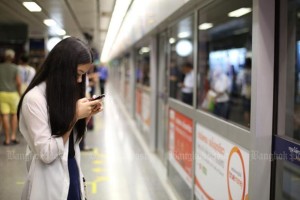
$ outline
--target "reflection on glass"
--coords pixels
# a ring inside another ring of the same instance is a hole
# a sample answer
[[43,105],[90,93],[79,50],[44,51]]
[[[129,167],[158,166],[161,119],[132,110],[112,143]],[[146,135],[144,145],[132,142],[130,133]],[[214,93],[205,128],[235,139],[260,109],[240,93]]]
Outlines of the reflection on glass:
[[286,77],[287,82],[286,87],[286,126],[285,130],[287,135],[300,141],[300,31],[299,33],[300,27],[299,19],[300,13],[300,2],[295,0],[289,0],[288,2],[287,19],[286,23],[288,26],[287,32],[288,48],[287,61],[288,66],[286,69],[287,76]]
[[[204,9],[199,11],[198,63],[197,88],[198,86],[197,101],[198,108],[214,114],[224,119],[250,127],[251,87],[251,66],[252,24],[252,1],[228,0],[230,1],[216,1]],[[240,8],[246,8],[241,10]]]
[[177,86],[180,74],[180,72],[177,65],[176,66],[176,61],[172,60],[171,60],[170,64],[169,75],[169,91],[170,97],[175,98],[177,97],[177,87],[179,86]]
[[124,74],[124,87],[123,85],[124,89],[123,88],[124,92],[124,98],[126,101],[127,106],[129,105],[130,99],[129,89],[130,85],[130,71],[129,60],[129,56],[128,54],[123,58]]
[[135,71],[136,82],[144,86],[149,87],[150,85],[150,48],[148,47],[141,47],[141,48],[137,50],[137,55]]
[[193,102],[193,96],[194,78],[195,76],[193,70],[193,47],[192,43],[193,39],[193,17],[187,17],[171,28],[170,31],[169,43],[171,51],[171,58],[169,66],[169,97],[177,99],[187,104],[192,106]]
[[[279,49],[280,54],[283,59],[280,63],[284,61],[287,62],[278,68],[283,69],[286,71],[280,74],[281,77],[286,76],[282,80],[286,80],[286,82],[280,82],[279,85],[285,84],[284,93],[285,103],[279,104],[280,108],[285,108],[285,130],[284,134],[289,137],[299,141],[300,139],[300,30],[300,23],[299,19],[300,15],[300,2],[297,0],[281,0],[280,3],[282,6],[280,13],[281,22],[280,27],[280,33],[287,36],[285,39],[282,35],[281,39],[285,44],[288,50],[284,52]],[[299,160],[299,156],[297,153],[297,145],[295,145],[293,153],[287,156],[297,155],[294,159],[294,163],[287,160],[276,160],[276,181],[275,200],[300,200],[300,173]]]
[[182,83],[180,83],[181,90],[182,96],[182,101],[187,104],[190,105],[192,105],[193,101],[193,97],[194,81],[194,77],[193,66],[192,64],[187,62],[182,65],[182,73],[184,74],[184,78]]
[[280,160],[277,161],[277,166],[281,166],[277,168],[276,182],[277,188],[275,198],[277,200],[300,200],[300,189],[299,191],[300,185],[300,171],[299,166],[296,165],[288,161]]

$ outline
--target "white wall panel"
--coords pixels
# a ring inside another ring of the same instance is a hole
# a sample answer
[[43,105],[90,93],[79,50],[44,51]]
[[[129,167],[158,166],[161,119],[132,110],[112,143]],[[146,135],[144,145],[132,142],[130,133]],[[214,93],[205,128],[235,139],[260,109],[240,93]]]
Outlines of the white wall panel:
[[115,56],[133,44],[137,41],[142,38],[142,36],[146,34],[181,7],[190,0],[163,0],[165,1],[157,0],[135,0],[132,4],[129,10],[126,15],[117,37],[111,50],[110,57],[111,58]]

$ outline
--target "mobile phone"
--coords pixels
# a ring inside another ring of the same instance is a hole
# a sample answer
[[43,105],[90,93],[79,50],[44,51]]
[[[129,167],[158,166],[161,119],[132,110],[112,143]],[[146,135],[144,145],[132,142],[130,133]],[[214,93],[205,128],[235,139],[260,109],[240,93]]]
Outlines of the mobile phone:
[[98,100],[99,100],[105,97],[105,94],[102,94],[96,97],[91,99],[91,101]]

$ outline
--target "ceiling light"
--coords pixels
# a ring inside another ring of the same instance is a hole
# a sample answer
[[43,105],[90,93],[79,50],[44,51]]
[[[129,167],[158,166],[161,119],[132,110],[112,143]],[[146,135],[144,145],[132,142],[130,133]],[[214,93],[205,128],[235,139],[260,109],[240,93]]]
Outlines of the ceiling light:
[[144,53],[146,53],[150,52],[150,48],[148,47],[142,47],[140,51]]
[[180,32],[178,35],[179,38],[186,38],[190,36],[190,32]]
[[193,46],[192,48],[192,43],[188,40],[183,39],[185,40],[180,40],[176,45],[176,51],[178,55],[184,57],[190,55],[192,52]]
[[50,52],[56,44],[60,42],[61,40],[61,38],[57,37],[54,37],[50,38],[47,42],[47,50]]
[[66,31],[62,29],[58,29],[57,28],[56,33],[61,36],[66,34]]
[[229,17],[239,17],[251,12],[253,10],[250,8],[240,8],[238,9],[233,11],[229,13],[228,14]]
[[201,23],[203,24],[199,25],[198,29],[199,27],[199,30],[205,30],[209,29],[213,27],[213,24],[211,23]]
[[42,10],[40,6],[34,2],[23,2],[23,5],[31,12],[41,12],[41,10]]
[[169,41],[170,44],[174,44],[176,42],[175,38],[170,38]]
[[149,24],[153,24],[155,21],[156,20],[150,19],[148,21]]
[[122,24],[124,18],[132,1],[133,0],[116,0],[115,6],[113,12],[110,22],[106,38],[104,44],[101,56],[101,61],[104,62],[108,61],[111,49],[112,46],[115,41],[117,35]]
[[46,19],[42,22],[44,22],[44,24],[50,27],[51,26],[55,26],[56,24],[56,22],[52,19]]
[[67,35],[63,36],[63,40],[64,39],[71,37],[70,35]]

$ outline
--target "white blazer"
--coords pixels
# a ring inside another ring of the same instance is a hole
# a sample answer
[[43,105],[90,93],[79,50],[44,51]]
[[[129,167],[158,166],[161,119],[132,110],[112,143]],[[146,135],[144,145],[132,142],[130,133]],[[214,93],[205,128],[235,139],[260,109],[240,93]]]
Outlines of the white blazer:
[[[68,158],[69,140],[64,145],[62,137],[55,137],[51,135],[51,130],[47,108],[47,104],[45,95],[46,83],[42,83],[35,87],[26,94],[23,101],[20,115],[19,126],[21,134],[22,134],[27,142],[26,158],[28,173],[22,195],[22,200],[66,200],[68,195],[70,177],[69,179],[68,162]],[[78,165],[81,190],[81,198],[85,199],[84,185],[82,172],[80,166],[80,154],[79,143],[74,143],[75,153],[75,158]],[[74,138],[75,141],[76,136]]]

